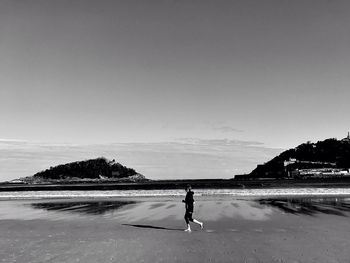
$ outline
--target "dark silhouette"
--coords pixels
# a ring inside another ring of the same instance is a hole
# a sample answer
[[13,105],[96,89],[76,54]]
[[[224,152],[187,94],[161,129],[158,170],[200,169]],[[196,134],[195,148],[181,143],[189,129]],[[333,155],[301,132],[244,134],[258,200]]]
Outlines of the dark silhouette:
[[156,229],[162,230],[179,231],[183,231],[182,229],[170,228],[155,226],[149,225],[133,224],[122,224],[122,225],[135,227],[138,228]]
[[186,209],[184,218],[186,223],[187,227],[184,231],[191,232],[190,222],[193,222],[199,225],[200,225],[201,229],[203,229],[203,222],[201,222],[193,218],[194,206],[194,199],[193,197],[194,193],[190,185],[187,185],[185,189],[186,193],[186,195],[185,200],[182,200],[183,203],[185,203],[185,209]]
[[[327,168],[339,168],[350,169],[350,139],[348,134],[348,137],[341,140],[338,140],[333,138],[315,143],[308,142],[300,145],[295,148],[282,152],[282,153],[264,164],[260,165],[249,174],[236,176],[235,179],[273,178],[284,178],[290,176],[290,172],[293,170],[300,169]],[[285,162],[292,159],[295,160],[293,164],[291,164],[286,167]]]
[[119,163],[116,163],[114,159],[110,161],[105,158],[99,158],[75,162],[59,165],[37,173],[33,176],[24,178],[25,182],[55,181],[68,181],[72,182],[82,180],[111,180],[115,179],[119,180],[128,179],[132,178],[133,181],[148,181],[143,175],[137,173],[134,169],[128,168],[124,166]]

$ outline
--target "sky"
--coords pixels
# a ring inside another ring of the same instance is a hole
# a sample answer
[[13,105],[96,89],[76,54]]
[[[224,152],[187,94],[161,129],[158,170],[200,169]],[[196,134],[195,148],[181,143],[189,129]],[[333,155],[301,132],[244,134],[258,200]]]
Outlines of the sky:
[[249,172],[259,164],[267,161],[282,151],[304,142],[345,137],[349,129],[350,117],[350,2],[338,0],[215,0],[132,0],[128,1],[52,0],[0,0],[0,181],[26,176],[59,163],[103,156],[119,161],[154,179],[185,178],[229,178],[236,174]]

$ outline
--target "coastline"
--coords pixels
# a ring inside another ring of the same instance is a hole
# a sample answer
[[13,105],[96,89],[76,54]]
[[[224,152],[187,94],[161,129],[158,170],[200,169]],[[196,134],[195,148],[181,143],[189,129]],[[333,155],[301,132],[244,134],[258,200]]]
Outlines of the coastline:
[[258,189],[281,188],[307,188],[305,187],[345,188],[350,187],[350,178],[328,178],[326,179],[305,179],[293,180],[289,179],[257,180],[244,180],[222,179],[170,180],[155,180],[139,183],[106,183],[102,181],[98,183],[92,183],[48,184],[27,184],[5,183],[0,183],[0,192],[21,191],[55,191],[94,190],[154,190],[177,189],[183,189],[188,183],[194,188],[227,189]]
[[[183,189],[167,190],[98,190],[66,191],[20,191],[0,192],[0,201],[13,200],[32,200],[49,199],[69,199],[74,200],[84,198],[93,200],[106,199],[111,200],[121,198],[163,199],[168,199],[183,197]],[[205,189],[194,189],[196,198],[203,200],[207,199],[234,198],[232,199],[241,198],[251,199],[264,198],[281,198],[285,197],[298,198],[306,198],[310,197],[315,198],[339,197],[344,198],[350,197],[350,188],[280,188],[258,189]]]

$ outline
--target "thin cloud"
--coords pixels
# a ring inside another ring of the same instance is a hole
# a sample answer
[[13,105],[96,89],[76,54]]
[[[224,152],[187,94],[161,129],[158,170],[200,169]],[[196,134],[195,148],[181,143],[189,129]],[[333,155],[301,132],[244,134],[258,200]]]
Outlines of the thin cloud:
[[214,131],[215,130],[225,133],[241,133],[245,131],[243,130],[229,126],[221,126],[219,127],[214,127]]
[[200,145],[227,146],[249,146],[254,147],[259,146],[263,148],[270,149],[270,148],[264,146],[264,143],[259,141],[250,141],[240,140],[220,139],[211,139],[191,138],[179,138],[178,141],[182,143],[195,144]]
[[266,147],[262,142],[221,139],[206,139],[186,138],[173,142],[141,143],[124,143],[81,145],[66,145],[31,143],[12,143],[10,147],[8,142],[0,142],[0,181],[9,180],[31,175],[55,165],[103,156],[110,159],[114,159],[122,164],[132,168],[151,179],[176,179],[223,178],[232,178],[235,174],[249,172],[258,164],[267,161],[283,150]]
[[4,138],[0,138],[0,142],[25,142],[25,140],[13,139]]

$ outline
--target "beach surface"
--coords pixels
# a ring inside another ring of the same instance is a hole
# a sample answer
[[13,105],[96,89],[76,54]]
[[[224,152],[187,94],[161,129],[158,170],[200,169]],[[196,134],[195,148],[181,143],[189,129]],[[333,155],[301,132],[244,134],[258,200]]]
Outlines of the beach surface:
[[202,197],[196,198],[194,217],[204,222],[204,230],[193,224],[191,233],[184,232],[185,224],[183,219],[184,209],[181,197],[111,198],[83,198],[32,200],[0,200],[0,259],[4,262],[168,262],[323,262],[349,262],[350,232],[349,227],[350,199],[345,197],[276,197],[272,198]]

